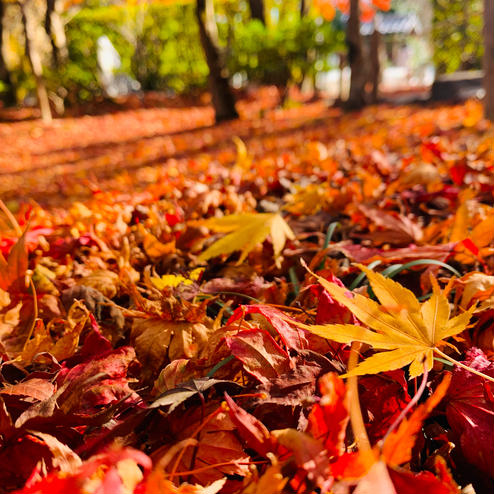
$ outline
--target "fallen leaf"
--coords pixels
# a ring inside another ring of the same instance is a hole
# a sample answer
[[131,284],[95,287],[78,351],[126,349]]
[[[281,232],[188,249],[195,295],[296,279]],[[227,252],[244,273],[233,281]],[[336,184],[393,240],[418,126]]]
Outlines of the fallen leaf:
[[131,340],[135,347],[137,356],[141,362],[145,363],[142,372],[142,380],[156,379],[158,373],[167,362],[185,357],[189,358],[198,357],[207,345],[211,330],[201,323],[192,323],[184,321],[173,322],[158,318],[134,318],[131,333]]
[[32,378],[14,385],[9,385],[0,389],[0,394],[12,396],[13,395],[17,396],[33,398],[40,401],[44,400],[52,396],[55,391],[55,387],[49,380],[38,378]]
[[[494,477],[494,471],[492,467],[494,460],[494,442],[490,440],[494,426],[494,388],[493,384],[463,369],[455,368],[453,374],[450,387],[446,397],[446,416],[462,453],[469,463],[473,464],[492,478]],[[466,359],[462,363],[486,374],[494,377],[494,364],[487,359],[481,350],[472,347],[467,353]]]
[[139,231],[143,238],[143,248],[146,253],[152,260],[156,260],[175,252],[175,239],[167,243],[163,243],[157,239],[154,235],[147,231],[142,224],[139,224]]
[[225,399],[228,406],[228,412],[232,421],[235,425],[240,436],[244,440],[248,447],[263,456],[274,449],[274,445],[271,439],[268,429],[256,418],[237,405],[228,394],[225,393]]
[[433,354],[437,347],[443,344],[443,340],[465,330],[473,312],[473,308],[451,319],[449,303],[444,295],[435,284],[432,297],[421,305],[412,292],[396,282],[363,266],[358,266],[366,273],[371,286],[381,305],[362,295],[356,293],[351,299],[345,289],[311,272],[332,297],[347,308],[363,323],[369,326],[373,331],[360,326],[335,324],[309,326],[301,323],[296,323],[301,327],[318,335],[342,343],[350,343],[355,340],[366,343],[377,349],[390,350],[372,355],[345,376],[369,374],[401,368],[409,364],[410,377],[415,377],[424,373],[424,364],[429,371],[433,364]]
[[294,239],[294,234],[283,218],[278,213],[247,213],[227,216],[220,218],[212,218],[201,222],[201,224],[216,232],[225,233],[229,234],[217,241],[198,257],[198,262],[204,262],[214,257],[224,254],[230,254],[235,251],[241,251],[241,255],[239,259],[238,264],[242,263],[255,246],[263,242],[270,234],[276,264],[279,268],[281,262],[280,258],[283,247],[288,239]]
[[176,408],[190,398],[197,395],[201,395],[211,388],[217,388],[219,389],[227,387],[235,389],[239,386],[232,381],[220,380],[209,378],[201,378],[182,383],[176,388],[169,390],[164,393],[149,405],[149,408],[156,408],[169,407],[166,413],[171,413]]
[[387,438],[382,448],[382,454],[389,466],[396,466],[407,462],[411,459],[412,453],[412,449],[415,443],[417,433],[421,430],[424,421],[431,412],[445,396],[451,381],[451,374],[446,374],[440,384],[426,402],[417,407],[408,419],[403,419],[397,430],[391,433]]
[[294,328],[286,322],[284,314],[276,308],[265,305],[251,304],[253,305],[243,305],[237,308],[227,322],[227,325],[232,325],[234,322],[244,318],[248,314],[257,314],[261,315],[266,319],[270,326],[262,328],[270,330],[270,333],[279,335],[288,349],[301,350],[308,347],[308,342],[304,332],[298,328]]
[[264,383],[268,382],[272,379],[280,376],[286,373],[290,370],[290,359],[288,355],[267,332],[256,329],[240,331],[234,335],[225,337],[226,343],[232,354],[242,362],[245,370]]
[[345,404],[346,390],[344,382],[334,373],[330,373],[323,376],[319,379],[319,384],[321,395],[321,400],[313,406],[308,418],[309,425],[307,431],[312,436],[323,443],[326,449],[328,457],[339,456],[345,451],[345,445],[346,429],[349,419],[348,411]]
[[107,270],[95,270],[90,275],[78,280],[78,284],[94,288],[100,292],[105,297],[112,300],[117,294],[120,283],[119,276],[114,272]]
[[28,267],[28,255],[25,242],[27,229],[26,229],[11,249],[7,259],[4,258],[0,251],[0,289],[7,290],[15,283],[23,283],[25,274]]
[[277,442],[293,453],[295,464],[306,473],[307,479],[315,485],[321,487],[327,487],[331,480],[328,457],[324,447],[321,442],[302,432],[292,429],[284,429],[271,431],[272,436],[276,439]]

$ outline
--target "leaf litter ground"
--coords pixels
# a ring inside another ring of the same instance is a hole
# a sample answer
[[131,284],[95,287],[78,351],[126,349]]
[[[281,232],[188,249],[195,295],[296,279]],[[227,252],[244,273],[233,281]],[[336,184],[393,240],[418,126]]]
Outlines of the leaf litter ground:
[[239,105],[242,119],[214,127],[209,107],[137,108],[111,114],[59,120],[47,128],[34,120],[0,124],[0,206],[0,492],[45,493],[295,493],[312,492],[455,493],[468,486],[477,493],[492,492],[494,472],[492,432],[494,425],[494,278],[493,127],[483,120],[478,102],[436,107],[378,106],[348,115],[317,102],[286,110],[274,110],[271,92],[266,90]]

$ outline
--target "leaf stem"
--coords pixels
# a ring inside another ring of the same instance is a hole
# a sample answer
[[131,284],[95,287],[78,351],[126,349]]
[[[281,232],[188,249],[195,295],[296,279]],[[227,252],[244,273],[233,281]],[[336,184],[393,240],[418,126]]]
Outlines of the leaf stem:
[[489,381],[494,382],[494,377],[492,377],[474,369],[456,360],[449,356],[445,353],[434,347],[434,352],[435,352],[443,358],[447,360],[453,364],[459,367],[485,379]]
[[37,295],[34,283],[31,276],[29,276],[29,283],[33,292],[33,318],[28,334],[26,341],[26,343],[29,341],[34,331],[38,317],[38,310]]
[[178,476],[191,475],[203,472],[212,469],[218,468],[223,466],[236,465],[251,465],[258,464],[262,465],[267,463],[267,461],[264,460],[260,461],[245,462],[233,461],[229,461],[213,464],[198,468],[186,471],[178,472],[174,472],[166,475],[167,477],[172,478]]
[[[356,376],[347,377],[349,411],[351,425],[357,446],[360,451],[370,451],[371,447],[363,419],[359,400],[358,387],[358,377]],[[350,354],[348,362],[348,372],[351,372],[358,364],[359,351],[362,345],[360,342],[354,341],[351,346]]]

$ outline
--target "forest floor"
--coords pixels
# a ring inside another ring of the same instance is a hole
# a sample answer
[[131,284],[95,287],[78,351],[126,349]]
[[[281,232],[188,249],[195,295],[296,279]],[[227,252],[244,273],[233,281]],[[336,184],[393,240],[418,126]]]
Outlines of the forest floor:
[[[270,142],[270,150],[281,150],[285,144],[283,138],[292,132],[299,133],[305,128],[325,125],[323,121],[326,117],[339,115],[340,111],[328,109],[323,101],[307,104],[295,103],[293,108],[287,110],[277,109],[278,93],[274,87],[258,90],[252,97],[239,100],[238,107],[241,120],[214,125],[214,114],[211,107],[202,103],[199,98],[176,102],[160,95],[148,95],[143,99],[133,97],[122,99],[119,104],[103,103],[99,106],[91,105],[89,111],[93,114],[55,119],[51,125],[46,125],[36,118],[37,110],[0,110],[0,198],[22,197],[40,200],[44,203],[57,203],[65,198],[84,197],[94,188],[120,189],[128,183],[143,185],[154,181],[154,175],[170,165],[184,164],[189,160],[202,155],[221,156],[224,163],[235,161],[235,147],[232,137],[237,136],[249,146],[254,141]],[[256,156],[260,156],[264,149],[257,146]],[[279,134],[279,142],[273,139]]]
[[220,159],[223,164],[234,164],[236,149],[233,139],[234,135],[244,142],[253,158],[261,158],[268,152],[272,155],[291,150],[317,135],[332,136],[331,126],[340,126],[341,110],[328,107],[325,101],[308,102],[294,101],[289,109],[279,109],[277,88],[263,88],[239,100],[237,106],[242,119],[214,126],[214,115],[211,107],[203,103],[200,98],[171,99],[159,94],[149,94],[143,98],[131,97],[112,103],[91,104],[85,110],[88,114],[78,115],[85,107],[69,110],[66,118],[56,118],[51,125],[44,125],[38,117],[38,109],[0,109],[0,197],[38,200],[43,204],[59,204],[67,200],[88,197],[92,190],[123,190],[129,183],[140,188],[153,181],[168,166],[186,166],[188,160],[205,155]]
[[0,137],[0,494],[94,494],[234,494],[328,493],[455,494],[461,492],[491,493],[494,486],[494,336],[494,133],[477,100],[455,105],[375,105],[350,114],[317,101],[277,110],[277,92],[263,88],[252,98],[239,101],[240,120],[213,125],[213,109],[200,102],[164,106],[163,101],[130,99],[123,107],[95,107],[92,115],[68,117],[44,125],[25,109],[1,114]]

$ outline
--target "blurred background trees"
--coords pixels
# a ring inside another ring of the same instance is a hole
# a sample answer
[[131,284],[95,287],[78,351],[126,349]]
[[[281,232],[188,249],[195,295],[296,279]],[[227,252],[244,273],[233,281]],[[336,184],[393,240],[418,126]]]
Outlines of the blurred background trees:
[[307,91],[319,90],[330,99],[345,100],[348,107],[357,108],[377,100],[391,83],[418,87],[429,84],[434,75],[479,68],[490,60],[487,50],[483,63],[484,43],[482,36],[484,13],[491,0],[348,0],[28,0],[0,0],[0,96],[5,105],[38,101],[46,121],[50,112],[63,113],[65,107],[131,92],[160,90],[170,96],[198,94],[209,87],[218,120],[236,117],[231,87],[237,90],[253,86],[276,85],[284,102],[289,87],[297,87]]
[[482,56],[483,48],[482,37],[483,15],[483,0],[433,0],[432,38],[434,45],[434,61],[436,69],[439,74],[450,73],[460,70],[480,69],[482,65]]

